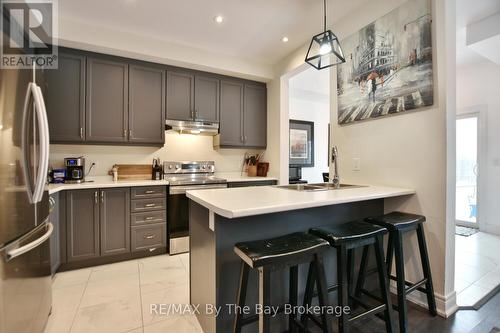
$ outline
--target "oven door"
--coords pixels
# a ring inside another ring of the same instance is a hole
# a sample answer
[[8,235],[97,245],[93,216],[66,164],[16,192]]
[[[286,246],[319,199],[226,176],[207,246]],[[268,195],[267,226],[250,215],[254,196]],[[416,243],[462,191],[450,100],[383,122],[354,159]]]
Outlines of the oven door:
[[167,201],[167,238],[169,246],[169,253],[172,254],[184,253],[189,251],[189,200],[186,196],[186,191],[191,190],[196,190],[222,188],[226,188],[228,184],[225,183],[221,184],[186,185],[177,185],[169,187],[169,193]]

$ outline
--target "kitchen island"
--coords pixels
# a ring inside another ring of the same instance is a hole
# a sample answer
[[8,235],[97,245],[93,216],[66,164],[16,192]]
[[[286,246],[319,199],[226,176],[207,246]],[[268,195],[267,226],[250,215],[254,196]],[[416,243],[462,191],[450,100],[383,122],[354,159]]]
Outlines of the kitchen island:
[[[321,191],[298,191],[271,186],[193,191],[186,192],[190,201],[190,302],[195,306],[199,305],[198,319],[205,333],[216,332],[230,332],[232,328],[237,291],[240,265],[239,257],[233,251],[234,244],[238,242],[271,238],[294,232],[302,232],[314,227],[339,224],[384,213],[384,202],[392,198],[408,196],[415,194],[415,190],[377,186],[367,186]],[[273,272],[272,277],[271,296],[273,305],[285,304],[288,299],[288,270]],[[258,301],[258,277],[256,272],[251,271],[247,295],[247,304],[253,307]],[[335,281],[335,252],[330,250],[325,259],[329,285]],[[281,314],[272,323],[272,330],[277,332],[286,330],[287,325]],[[307,268],[304,264],[299,270],[299,298],[304,288]],[[243,332],[253,332],[257,330],[256,322],[243,328]],[[211,311],[211,306],[220,311],[217,315]]]

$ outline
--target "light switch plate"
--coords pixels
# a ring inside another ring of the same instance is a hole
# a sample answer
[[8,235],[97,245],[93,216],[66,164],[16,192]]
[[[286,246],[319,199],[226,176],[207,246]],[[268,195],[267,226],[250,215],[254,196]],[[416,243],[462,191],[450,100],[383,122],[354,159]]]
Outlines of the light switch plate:
[[353,171],[360,171],[361,169],[361,159],[359,158],[353,158]]

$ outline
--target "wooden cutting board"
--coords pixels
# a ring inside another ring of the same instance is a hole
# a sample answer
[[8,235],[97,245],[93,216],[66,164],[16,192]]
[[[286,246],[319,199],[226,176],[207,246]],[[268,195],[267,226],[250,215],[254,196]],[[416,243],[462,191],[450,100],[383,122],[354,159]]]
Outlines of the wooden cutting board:
[[141,165],[143,164],[117,164],[116,166],[118,169],[118,180],[152,180],[152,164]]

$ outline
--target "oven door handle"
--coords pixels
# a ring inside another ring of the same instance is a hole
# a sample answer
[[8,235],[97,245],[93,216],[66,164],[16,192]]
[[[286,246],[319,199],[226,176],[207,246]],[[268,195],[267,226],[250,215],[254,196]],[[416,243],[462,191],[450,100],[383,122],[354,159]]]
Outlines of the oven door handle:
[[220,184],[210,184],[202,185],[204,184],[196,185],[188,185],[184,186],[180,185],[170,186],[169,193],[169,195],[173,195],[184,194],[187,192],[185,191],[194,190],[212,189],[223,188],[227,188],[227,184],[226,183],[222,183]]

